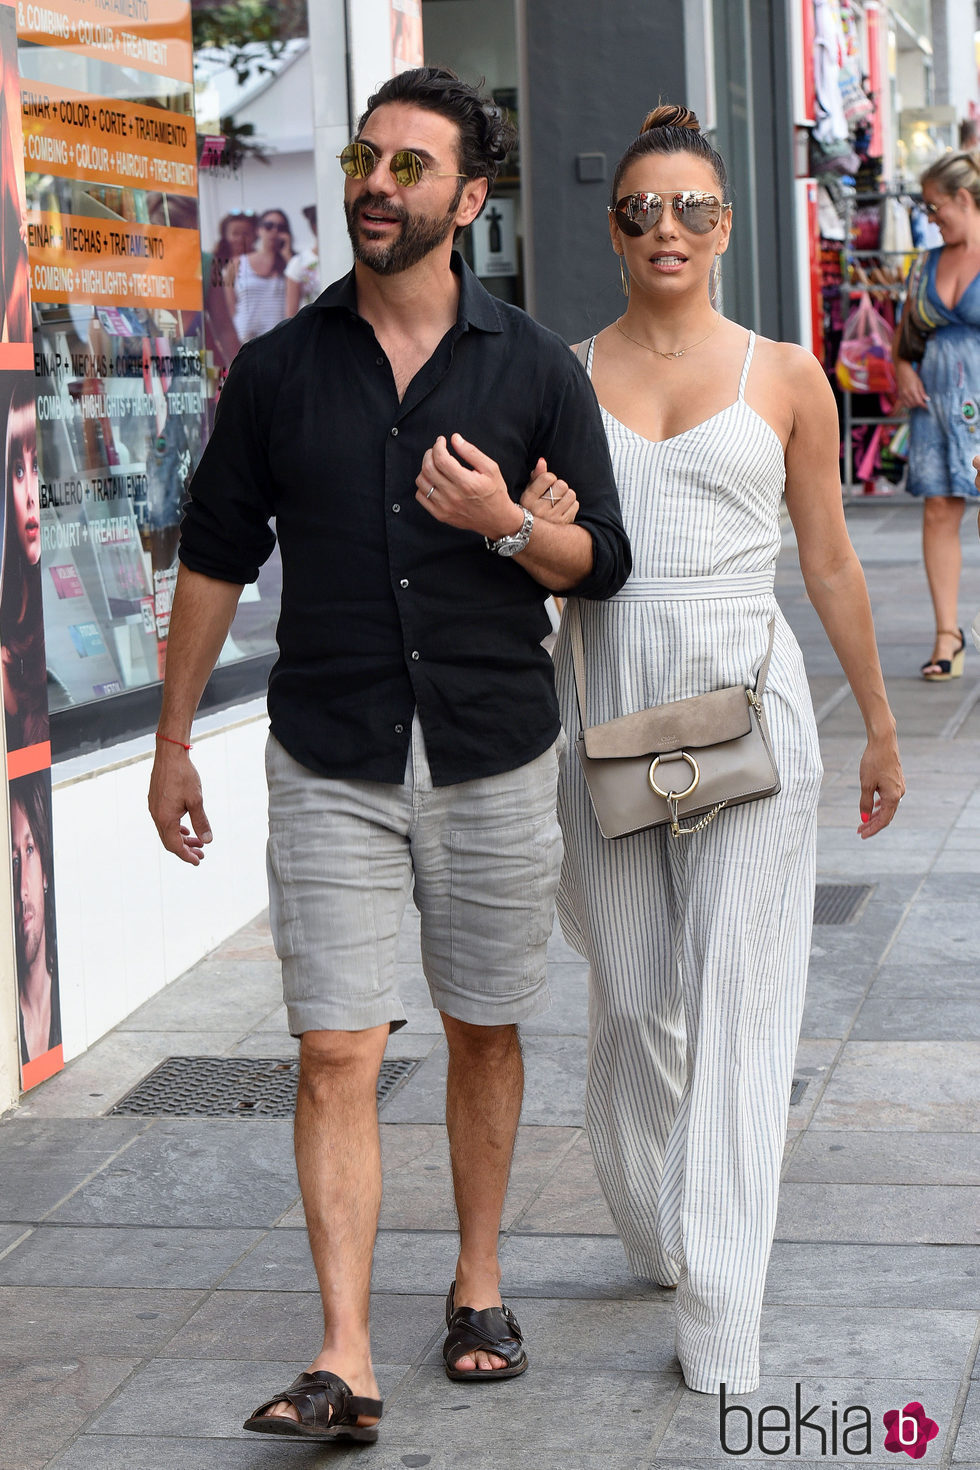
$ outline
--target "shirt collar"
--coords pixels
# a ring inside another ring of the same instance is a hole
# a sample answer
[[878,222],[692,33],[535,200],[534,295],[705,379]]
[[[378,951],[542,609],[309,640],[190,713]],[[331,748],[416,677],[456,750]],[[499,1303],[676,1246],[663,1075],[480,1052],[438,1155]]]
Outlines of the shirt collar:
[[[457,251],[452,251],[451,268],[460,278],[460,298],[456,325],[462,330],[472,327],[485,332],[500,333],[503,329],[500,313],[493,297],[488,293]],[[325,309],[343,309],[357,315],[357,301],[353,267],[348,274],[328,286],[316,300],[315,306]]]

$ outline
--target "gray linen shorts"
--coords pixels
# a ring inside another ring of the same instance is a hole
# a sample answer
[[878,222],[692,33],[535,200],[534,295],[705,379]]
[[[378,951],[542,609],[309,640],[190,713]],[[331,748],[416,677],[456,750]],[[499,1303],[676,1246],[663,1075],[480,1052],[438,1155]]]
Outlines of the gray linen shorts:
[[270,734],[266,750],[270,832],[267,854],[272,936],[282,964],[284,996],[292,1035],[311,1030],[359,1030],[387,1023],[395,1030],[406,1022],[397,990],[396,944],[410,888],[421,917],[421,959],[434,1007],[456,1019],[479,1025],[512,1024],[543,1011],[550,1001],[546,977],[546,954],[561,863],[561,840],[556,815],[557,764],[564,737],[537,759],[511,772],[439,788],[432,785],[421,728],[416,715],[404,784],[324,779],[296,762]]

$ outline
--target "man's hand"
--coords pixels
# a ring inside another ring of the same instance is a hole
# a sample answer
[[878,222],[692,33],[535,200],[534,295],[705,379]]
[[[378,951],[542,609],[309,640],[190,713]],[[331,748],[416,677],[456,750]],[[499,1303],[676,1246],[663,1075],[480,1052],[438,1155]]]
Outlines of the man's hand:
[[[148,798],[149,810],[164,847],[186,863],[196,866],[204,859],[203,847],[213,839],[210,826],[203,807],[200,778],[186,751],[176,744],[161,741],[158,745],[152,770]],[[185,815],[190,818],[191,828],[182,823]]]
[[492,540],[518,533],[523,523],[523,515],[512,499],[496,462],[458,434],[453,434],[451,451],[444,436],[440,436],[424,456],[420,473],[416,479],[416,500],[437,520],[460,529],[471,530]]
[[575,492],[565,481],[560,479],[548,470],[544,457],[537,461],[531,478],[520,500],[520,504],[531,511],[534,516],[560,524],[572,524],[578,514],[579,504]]

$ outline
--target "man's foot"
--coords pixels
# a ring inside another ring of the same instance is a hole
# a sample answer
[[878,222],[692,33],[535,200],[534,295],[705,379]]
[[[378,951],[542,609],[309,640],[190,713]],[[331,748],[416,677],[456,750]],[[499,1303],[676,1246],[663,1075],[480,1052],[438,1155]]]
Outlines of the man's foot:
[[503,1303],[480,1309],[457,1306],[456,1290],[457,1284],[454,1280],[447,1297],[446,1308],[447,1335],[443,1348],[447,1376],[454,1380],[476,1381],[515,1377],[527,1370],[528,1360],[523,1345],[523,1334],[514,1314]]
[[[382,1415],[382,1402],[378,1396],[378,1387],[372,1370],[349,1371],[345,1379],[326,1365],[330,1360],[337,1366],[338,1359],[321,1353],[307,1374],[301,1374],[284,1394],[267,1401],[252,1414],[244,1427],[260,1432],[300,1435],[307,1438],[316,1438],[321,1431],[329,1439],[351,1438],[371,1441],[377,1438],[376,1427]],[[354,1429],[366,1433],[347,1434],[346,1429]]]
[[[502,1299],[499,1291],[500,1273],[498,1264],[494,1261],[492,1270],[475,1270],[465,1264],[460,1256],[457,1260],[455,1279],[450,1290],[453,1301],[453,1311],[465,1306],[475,1311],[502,1307]],[[487,1372],[499,1371],[509,1366],[506,1360],[499,1355],[480,1349],[461,1357],[457,1365],[462,1372],[477,1369]],[[447,1309],[447,1326],[450,1315]]]

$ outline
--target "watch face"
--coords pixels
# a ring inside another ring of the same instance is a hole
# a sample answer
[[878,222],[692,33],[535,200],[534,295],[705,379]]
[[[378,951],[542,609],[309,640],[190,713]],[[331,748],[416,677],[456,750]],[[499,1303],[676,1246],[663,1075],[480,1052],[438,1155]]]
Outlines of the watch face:
[[512,556],[525,549],[529,541],[533,523],[533,517],[530,512],[525,510],[525,519],[522,528],[512,535],[503,537],[495,542],[486,541],[487,547],[502,556]]

